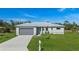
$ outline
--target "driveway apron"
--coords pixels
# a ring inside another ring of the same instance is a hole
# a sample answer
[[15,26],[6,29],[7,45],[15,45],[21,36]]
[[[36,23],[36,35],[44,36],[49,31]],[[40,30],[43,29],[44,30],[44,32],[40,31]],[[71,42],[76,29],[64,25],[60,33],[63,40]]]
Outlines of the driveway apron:
[[9,40],[0,44],[0,51],[28,51],[27,45],[28,45],[32,37],[32,35],[19,35],[21,36],[16,36],[16,37]]

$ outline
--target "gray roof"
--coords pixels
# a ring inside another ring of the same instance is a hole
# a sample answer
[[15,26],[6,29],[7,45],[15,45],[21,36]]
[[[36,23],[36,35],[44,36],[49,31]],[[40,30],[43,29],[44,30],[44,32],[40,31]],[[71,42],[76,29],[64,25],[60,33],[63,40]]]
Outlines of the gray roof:
[[33,27],[31,26],[38,27],[65,27],[62,25],[54,24],[47,22],[31,22],[33,23],[28,23],[17,25],[15,25],[20,27],[21,26],[28,26],[26,27],[30,26]]

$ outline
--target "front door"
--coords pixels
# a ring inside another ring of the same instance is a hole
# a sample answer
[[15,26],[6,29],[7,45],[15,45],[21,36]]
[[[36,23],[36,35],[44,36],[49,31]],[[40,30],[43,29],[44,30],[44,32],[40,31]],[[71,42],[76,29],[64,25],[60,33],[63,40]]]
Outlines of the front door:
[[37,27],[36,35],[39,35],[41,31],[41,27]]
[[46,31],[48,31],[48,27],[46,27]]

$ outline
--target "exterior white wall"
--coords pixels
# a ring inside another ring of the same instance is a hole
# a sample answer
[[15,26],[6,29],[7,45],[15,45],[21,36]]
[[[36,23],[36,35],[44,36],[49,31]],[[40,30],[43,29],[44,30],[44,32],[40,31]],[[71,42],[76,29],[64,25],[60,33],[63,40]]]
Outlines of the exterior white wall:
[[40,36],[41,35],[43,31],[41,26]]
[[45,30],[42,30],[45,35],[46,30],[45,26],[44,29]]
[[37,31],[36,27],[32,28],[34,29],[34,35],[36,35],[36,31]]
[[[49,34],[64,34],[64,28],[56,29],[58,28],[53,28],[53,29],[50,27],[48,28]],[[19,35],[19,28],[17,26],[16,31],[16,35]],[[34,30],[34,34],[32,35],[36,35],[37,29],[35,26],[33,29]],[[47,30],[46,29],[45,27],[43,31],[42,28],[41,29],[40,35],[41,33],[42,35],[42,31],[43,33]]]
[[58,28],[54,28],[52,29],[51,27],[51,33],[54,34],[64,34],[64,28],[56,29]]
[[52,34],[51,29],[52,28],[48,28],[49,34]]
[[19,28],[16,28],[16,35],[19,35]]
[[[64,34],[64,28],[56,29],[58,28],[53,28],[49,27],[48,30],[49,34]],[[46,29],[47,28],[44,28],[43,32],[41,28],[41,32],[45,33]]]

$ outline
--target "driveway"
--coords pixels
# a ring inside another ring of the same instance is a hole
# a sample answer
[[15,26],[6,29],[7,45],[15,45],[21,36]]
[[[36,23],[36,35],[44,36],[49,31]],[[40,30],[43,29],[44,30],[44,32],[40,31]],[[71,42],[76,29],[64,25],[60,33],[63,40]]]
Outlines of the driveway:
[[27,46],[30,41],[32,37],[32,35],[21,35],[19,36],[14,37],[16,38],[12,38],[12,39],[7,41],[0,44],[0,51],[28,51]]

